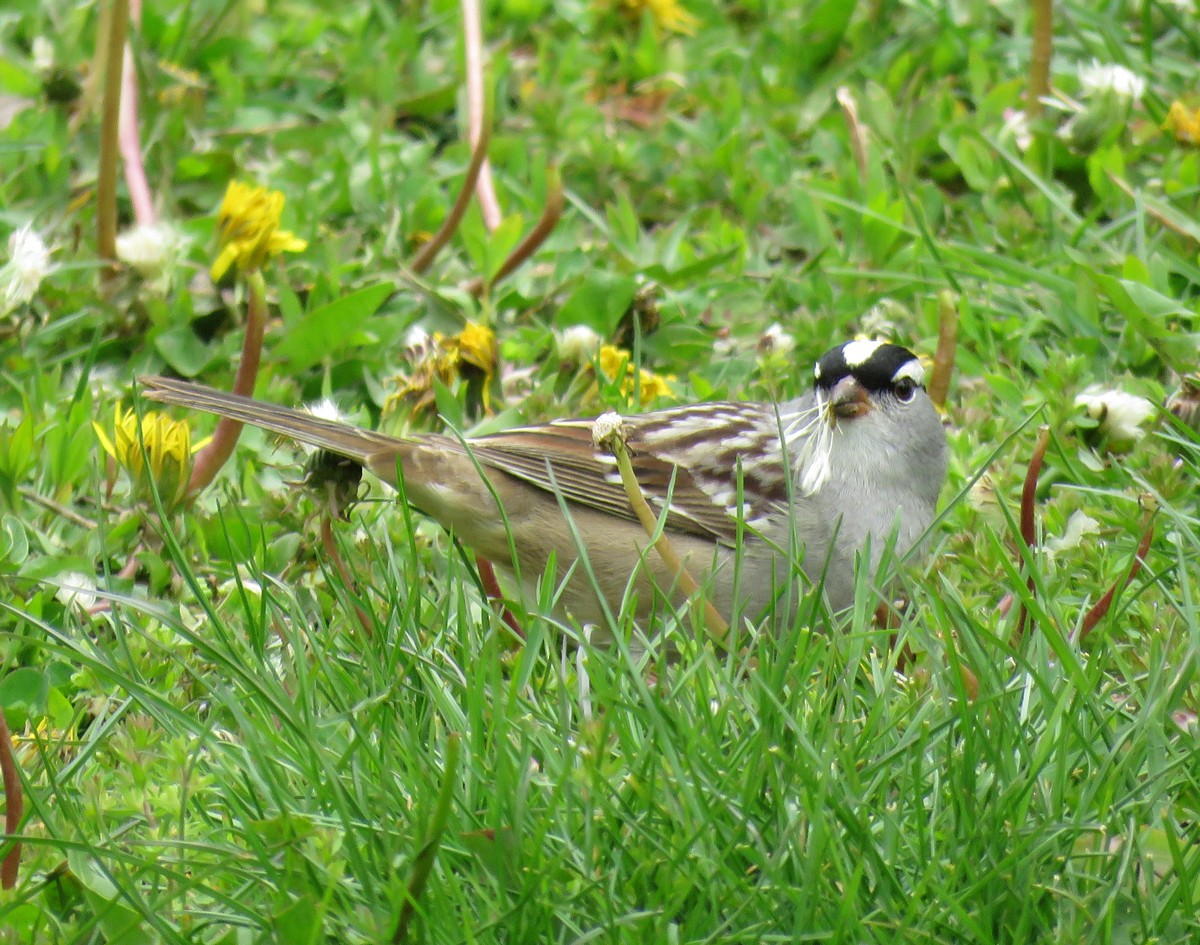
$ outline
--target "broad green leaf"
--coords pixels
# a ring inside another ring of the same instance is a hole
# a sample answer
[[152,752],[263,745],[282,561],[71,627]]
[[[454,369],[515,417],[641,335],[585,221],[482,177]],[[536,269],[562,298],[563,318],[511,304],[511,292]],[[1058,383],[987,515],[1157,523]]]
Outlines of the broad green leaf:
[[817,72],[837,52],[857,6],[856,0],[824,0],[812,7],[801,28],[801,43],[794,51],[798,68],[805,73]]
[[185,378],[190,378],[199,375],[209,363],[212,357],[212,350],[199,339],[189,325],[182,325],[157,335],[154,342],[155,348],[170,368]]
[[393,292],[395,288],[393,282],[382,282],[356,291],[309,312],[295,325],[288,330],[286,335],[273,350],[273,356],[288,363],[295,369],[304,369],[318,363],[324,358],[346,347],[359,342],[358,331]]
[[0,681],[0,705],[7,710],[19,707],[27,709],[40,709],[44,705],[49,686],[44,673],[31,667],[19,667],[6,674]]
[[555,325],[560,328],[580,324],[592,327],[605,338],[611,338],[620,320],[636,294],[637,284],[634,278],[597,268],[588,272],[563,304],[555,319]]
[[311,945],[320,939],[322,932],[324,905],[310,897],[302,897],[290,903],[275,914],[272,924],[274,929],[275,939],[280,945]]
[[459,88],[459,83],[451,82],[440,87],[413,95],[394,102],[395,115],[402,117],[434,118],[452,111]]
[[486,243],[486,278],[491,281],[513,250],[520,242],[524,225],[521,214],[513,214],[503,218],[496,230],[491,233]]
[[84,896],[96,917],[96,922],[103,931],[105,945],[148,945],[156,939],[142,927],[142,917],[122,901],[120,891],[103,869],[84,850],[70,849],[67,853],[67,861],[72,874],[81,884]]
[[1169,324],[1169,318],[1186,319],[1189,323],[1196,318],[1194,313],[1171,298],[1142,283],[1094,272],[1093,277],[1096,284],[1136,333],[1176,370],[1186,373],[1196,362],[1199,340],[1196,335],[1181,331],[1178,325]]

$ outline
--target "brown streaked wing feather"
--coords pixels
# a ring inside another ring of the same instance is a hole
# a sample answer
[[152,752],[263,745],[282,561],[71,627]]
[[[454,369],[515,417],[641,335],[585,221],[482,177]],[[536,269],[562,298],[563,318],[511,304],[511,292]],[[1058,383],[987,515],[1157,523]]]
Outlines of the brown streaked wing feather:
[[263,402],[189,382],[156,376],[139,377],[147,399],[211,413],[256,426],[349,458],[365,466],[374,466],[382,456],[396,451],[402,440],[349,425],[316,417],[306,412]]
[[[560,493],[565,499],[636,522],[613,460],[606,461],[593,446],[591,420],[570,420],[536,427],[520,428],[467,441],[472,453],[481,464],[500,470],[547,491]],[[671,510],[666,523],[668,529],[731,544],[736,540],[737,524],[732,515],[696,484],[688,470],[656,452],[642,435],[643,429],[667,424],[676,411],[665,411],[628,419],[631,460],[638,483],[654,508],[660,510],[665,506],[667,494],[671,494]]]

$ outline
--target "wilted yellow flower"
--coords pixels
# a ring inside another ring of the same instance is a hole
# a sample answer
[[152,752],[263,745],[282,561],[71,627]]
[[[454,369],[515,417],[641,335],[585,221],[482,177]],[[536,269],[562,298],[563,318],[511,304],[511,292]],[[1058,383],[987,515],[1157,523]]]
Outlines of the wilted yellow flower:
[[176,107],[183,105],[188,99],[201,97],[206,88],[202,75],[198,72],[166,60],[160,60],[157,67],[174,82],[160,89],[157,94],[158,101],[165,105]]
[[1163,130],[1171,132],[1178,142],[1195,145],[1200,144],[1200,109],[1194,110],[1189,109],[1180,102],[1174,101],[1162,126]]
[[269,258],[283,252],[300,252],[307,248],[307,242],[297,237],[291,232],[279,229],[280,217],[286,200],[282,192],[231,181],[228,186],[218,214],[218,232],[220,251],[210,271],[213,281],[219,281],[234,263],[242,273],[260,269]]
[[613,345],[603,345],[599,353],[599,364],[601,372],[611,381],[620,381],[622,393],[627,397],[633,396],[636,392],[643,407],[660,397],[669,396],[673,393],[668,382],[675,379],[673,375],[662,376],[640,368],[635,375],[630,366],[631,357],[628,351]]
[[138,432],[138,417],[134,410],[123,411],[118,404],[114,413],[113,436],[111,440],[101,426],[93,421],[93,427],[104,450],[126,470],[136,487],[150,494],[150,483],[155,485],[164,504],[168,509],[178,504],[185,496],[191,472],[193,449],[190,438],[190,428],[186,422],[174,420],[164,414],[153,411],[145,413],[141,420],[141,437],[150,465],[147,473]]
[[461,333],[448,340],[448,344],[457,348],[461,360],[482,372],[489,380],[494,373],[498,359],[498,347],[494,332],[485,326],[469,322]]
[[450,384],[456,376],[480,384],[479,397],[485,408],[490,408],[490,389],[498,361],[498,346],[494,332],[485,326],[469,322],[461,332],[451,337],[437,331],[419,346],[419,356],[412,373],[385,405],[385,410],[390,410],[398,400],[415,400],[414,410],[418,411],[434,405],[434,383]]
[[679,0],[623,0],[625,8],[634,15],[640,15],[643,10],[647,10],[660,28],[670,31],[693,36],[699,24],[699,20],[680,5]]
[[45,752],[55,749],[62,758],[69,757],[72,753],[73,731],[51,728],[49,720],[43,716],[34,726],[33,721],[27,721],[23,733],[12,732],[11,737],[14,756],[24,769],[35,765]]

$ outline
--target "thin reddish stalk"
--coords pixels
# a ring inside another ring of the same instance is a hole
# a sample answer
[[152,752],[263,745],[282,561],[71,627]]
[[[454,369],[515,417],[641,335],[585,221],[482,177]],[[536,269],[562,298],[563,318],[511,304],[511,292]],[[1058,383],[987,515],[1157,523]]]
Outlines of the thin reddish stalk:
[[[463,22],[468,118],[468,138],[474,150],[482,136],[485,123],[486,97],[484,78],[482,26],[481,10],[478,0],[461,0]],[[476,191],[485,225],[489,231],[494,231],[501,223],[502,213],[495,191],[489,165],[485,157],[480,169],[476,184]]]
[[515,617],[503,602],[504,596],[495,573],[494,567],[490,561],[480,555],[476,555],[475,559],[478,572],[487,598],[499,608],[501,618],[510,629],[521,639],[525,638],[522,628]]
[[[24,813],[24,801],[19,774],[14,756],[12,740],[4,714],[0,710],[0,773],[3,781],[5,805],[5,832],[11,837],[17,835]],[[5,890],[12,890],[17,882],[21,851],[21,842],[12,839],[12,846],[0,866],[0,886]]]
[[[347,589],[354,594],[357,590],[357,584],[338,551],[332,530],[331,521],[332,516],[326,512],[321,514],[320,535],[322,546],[333,563]],[[372,626],[369,616],[362,607],[355,603],[354,610],[357,618],[368,638],[373,635]]]
[[[260,364],[267,311],[265,282],[261,273],[257,270],[247,274],[247,318],[241,359],[231,392],[245,396],[252,396]],[[188,488],[189,495],[195,495],[208,486],[231,455],[244,425],[240,422],[222,417],[219,421],[209,444],[197,454]]]
[[1135,554],[1134,560],[1123,582],[1115,582],[1087,613],[1082,622],[1079,632],[1079,640],[1085,639],[1109,612],[1118,587],[1127,587],[1141,571],[1154,534],[1153,522],[1154,510],[1148,508],[1143,517],[1142,536]]
[[[1022,490],[1020,514],[1020,539],[1030,559],[1029,567],[1030,573],[1027,582],[1027,588],[1031,597],[1035,592],[1035,583],[1032,572],[1032,556],[1036,541],[1035,499],[1038,480],[1049,441],[1049,427],[1044,425],[1039,428],[1033,452],[1030,459]],[[1018,640],[1023,636],[1028,610],[1026,603],[1021,601],[1016,634]],[[1017,563],[1023,567],[1025,555],[1019,555]]]
[[547,190],[546,201],[541,215],[537,223],[505,260],[491,280],[486,283],[480,278],[473,279],[468,285],[468,291],[475,295],[481,294],[486,286],[494,285],[508,276],[528,260],[554,229],[561,216],[564,205],[564,197],[560,175],[556,168],[550,167],[547,171]]
[[[659,530],[657,517],[645,498],[633,468],[623,429],[619,426],[614,430],[606,433],[593,429],[593,436],[597,446],[611,453],[617,462],[618,470],[630,505],[659,557],[669,571],[680,591],[698,605],[710,638],[723,649],[728,648],[729,624],[701,591],[700,586],[675,548],[666,532]],[[600,427],[607,417],[600,417],[595,426]]]
[[428,268],[456,230],[467,208],[481,170],[486,161],[487,151],[491,133],[490,122],[485,123],[477,140],[473,142],[471,158],[458,197],[437,233],[428,241],[414,257],[409,268],[415,273],[420,274]]

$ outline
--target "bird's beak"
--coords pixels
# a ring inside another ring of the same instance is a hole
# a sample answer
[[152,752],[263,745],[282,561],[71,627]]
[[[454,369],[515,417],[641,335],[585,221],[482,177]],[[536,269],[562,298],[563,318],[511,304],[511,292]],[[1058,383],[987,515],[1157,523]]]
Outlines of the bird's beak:
[[871,402],[867,391],[854,377],[846,377],[837,383],[831,393],[831,407],[834,420],[849,420],[863,416],[871,410]]

